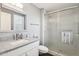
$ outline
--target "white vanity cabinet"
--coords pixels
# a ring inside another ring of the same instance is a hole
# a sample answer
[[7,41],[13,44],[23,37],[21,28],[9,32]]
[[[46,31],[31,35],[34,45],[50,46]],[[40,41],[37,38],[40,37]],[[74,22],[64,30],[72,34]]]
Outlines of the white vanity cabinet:
[[38,47],[36,47],[30,50],[25,54],[28,56],[38,56],[39,52],[38,51]]
[[39,52],[38,48],[39,46],[39,41],[35,41],[37,42],[33,42],[24,46],[21,47],[13,50],[6,53],[2,54],[2,56],[38,56]]

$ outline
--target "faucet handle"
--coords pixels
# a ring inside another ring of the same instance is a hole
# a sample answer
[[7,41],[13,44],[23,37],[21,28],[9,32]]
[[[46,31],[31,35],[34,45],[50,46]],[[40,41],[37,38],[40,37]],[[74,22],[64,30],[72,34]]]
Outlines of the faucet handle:
[[26,39],[28,37],[27,33],[26,35]]
[[20,34],[16,33],[16,39],[17,41],[19,37],[17,36]]

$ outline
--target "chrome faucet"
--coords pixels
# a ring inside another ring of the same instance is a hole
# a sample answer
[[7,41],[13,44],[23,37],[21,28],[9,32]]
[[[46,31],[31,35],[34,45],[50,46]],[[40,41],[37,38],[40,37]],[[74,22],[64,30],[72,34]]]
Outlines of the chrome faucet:
[[22,33],[16,33],[16,40],[20,39],[24,38],[23,37]]
[[19,34],[17,32],[16,34],[16,40],[20,39],[19,38]]

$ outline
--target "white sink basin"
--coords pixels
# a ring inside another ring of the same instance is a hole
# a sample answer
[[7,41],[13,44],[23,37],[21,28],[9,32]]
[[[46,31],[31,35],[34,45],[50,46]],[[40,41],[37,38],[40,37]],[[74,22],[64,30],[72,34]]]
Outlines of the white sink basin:
[[18,45],[24,43],[28,43],[29,41],[30,40],[20,39],[22,40],[18,40],[10,43],[12,45]]

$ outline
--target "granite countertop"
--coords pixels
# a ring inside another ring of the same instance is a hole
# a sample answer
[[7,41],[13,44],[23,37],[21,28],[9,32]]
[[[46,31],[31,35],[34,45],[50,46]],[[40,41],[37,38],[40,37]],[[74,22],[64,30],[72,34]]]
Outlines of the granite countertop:
[[0,41],[0,54],[4,54],[5,53],[16,49],[29,44],[33,42],[38,41],[38,39],[20,39],[18,40],[5,41]]

